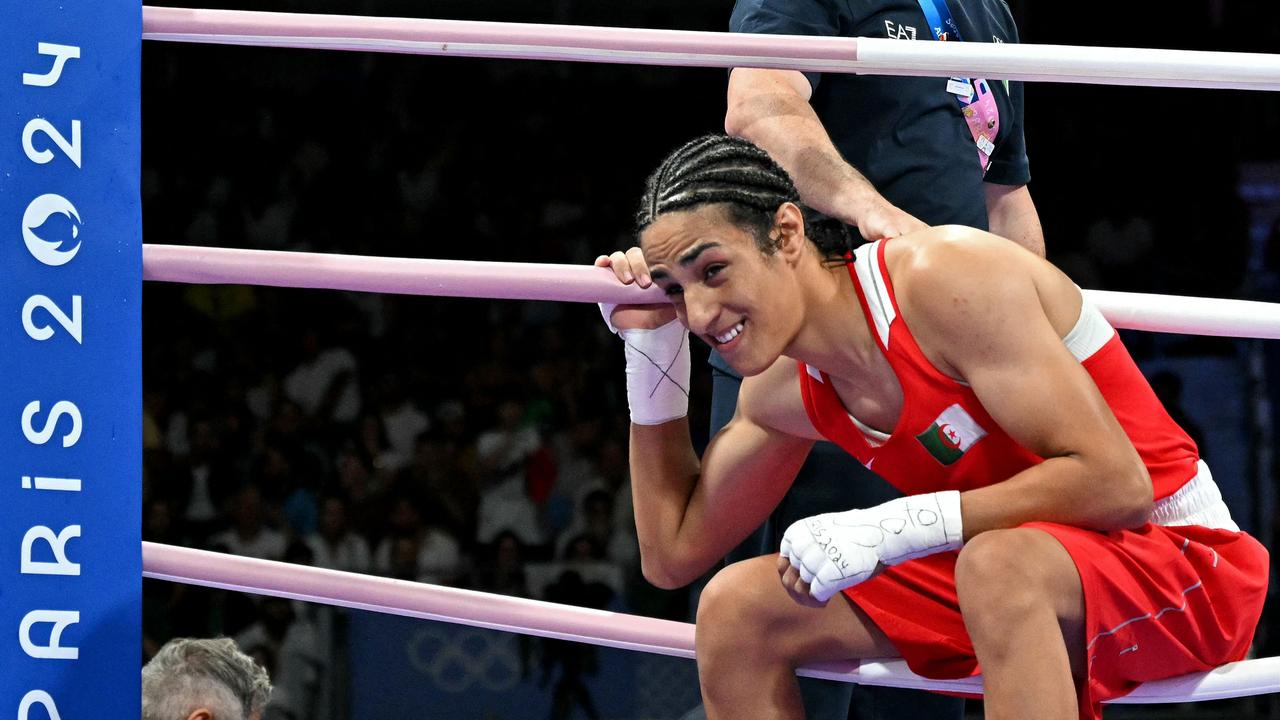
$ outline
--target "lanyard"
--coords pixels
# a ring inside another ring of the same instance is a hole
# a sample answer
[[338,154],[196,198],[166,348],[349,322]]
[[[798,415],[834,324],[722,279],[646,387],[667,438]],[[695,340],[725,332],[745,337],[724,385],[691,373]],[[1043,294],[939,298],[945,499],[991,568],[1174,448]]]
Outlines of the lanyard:
[[935,40],[946,41],[950,40],[957,41],[963,41],[960,31],[951,14],[945,0],[918,0],[919,5],[924,13]]
[[[991,156],[995,149],[994,141],[999,132],[999,110],[989,84],[985,79],[954,77],[947,81],[947,92],[956,96],[978,151],[980,166],[984,175],[989,167]],[[945,0],[917,0],[936,41],[963,41],[958,27]]]

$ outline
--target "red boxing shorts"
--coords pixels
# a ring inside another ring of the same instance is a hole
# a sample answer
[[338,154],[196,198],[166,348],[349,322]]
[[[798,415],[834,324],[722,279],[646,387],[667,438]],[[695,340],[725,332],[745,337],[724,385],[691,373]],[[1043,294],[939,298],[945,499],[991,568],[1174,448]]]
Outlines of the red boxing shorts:
[[[1088,677],[1078,693],[1081,719],[1099,719],[1102,702],[1128,693],[1141,683],[1209,669],[1245,657],[1265,600],[1269,568],[1267,550],[1245,533],[1194,526],[1164,526],[1148,524],[1138,529],[1104,533],[1051,523],[1035,522],[1021,526],[1048,532],[1065,547],[1079,571],[1084,592]],[[967,677],[981,672],[959,608],[954,575],[957,552],[924,557],[889,569],[878,577],[844,591],[891,640],[913,671],[923,676],[940,679]]]

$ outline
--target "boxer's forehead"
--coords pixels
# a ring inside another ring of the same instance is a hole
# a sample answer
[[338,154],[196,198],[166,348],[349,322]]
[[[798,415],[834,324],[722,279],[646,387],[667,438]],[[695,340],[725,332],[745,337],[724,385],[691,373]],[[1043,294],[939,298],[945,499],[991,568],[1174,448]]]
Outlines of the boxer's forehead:
[[714,206],[705,206],[700,208],[665,213],[657,218],[641,235],[640,242],[647,263],[653,272],[672,272],[678,268],[691,266],[701,257],[710,251],[731,252],[739,251],[744,247],[754,247],[754,243],[749,233],[731,221],[723,208]]

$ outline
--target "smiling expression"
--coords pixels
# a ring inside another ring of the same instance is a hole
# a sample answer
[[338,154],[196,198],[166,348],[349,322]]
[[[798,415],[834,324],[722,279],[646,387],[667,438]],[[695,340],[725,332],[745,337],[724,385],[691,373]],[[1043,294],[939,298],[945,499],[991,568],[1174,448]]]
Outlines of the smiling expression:
[[722,205],[706,205],[695,209],[664,213],[643,231],[640,240],[653,279],[673,301],[680,321],[722,355],[728,364],[744,376],[755,375],[770,367],[785,351],[803,324],[804,303],[795,278],[795,263],[806,242],[802,233],[797,240],[775,227],[773,236],[780,248],[772,254],[763,253],[751,232],[731,221]]

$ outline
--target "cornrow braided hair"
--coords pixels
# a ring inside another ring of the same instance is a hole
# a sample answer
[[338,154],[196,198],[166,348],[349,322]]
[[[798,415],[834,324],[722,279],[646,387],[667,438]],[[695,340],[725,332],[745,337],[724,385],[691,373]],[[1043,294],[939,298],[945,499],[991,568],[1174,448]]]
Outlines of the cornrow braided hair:
[[806,236],[815,244],[825,259],[842,262],[852,246],[852,235],[843,223],[804,206],[800,203],[798,191],[786,171],[764,151],[750,142],[724,135],[707,135],[691,141],[672,152],[648,178],[636,218],[637,232],[641,232],[663,214],[713,204],[726,204],[731,221],[752,232],[760,249],[769,255],[777,249],[770,235],[776,211],[785,201],[799,204],[804,215]]

